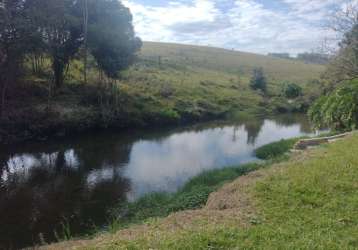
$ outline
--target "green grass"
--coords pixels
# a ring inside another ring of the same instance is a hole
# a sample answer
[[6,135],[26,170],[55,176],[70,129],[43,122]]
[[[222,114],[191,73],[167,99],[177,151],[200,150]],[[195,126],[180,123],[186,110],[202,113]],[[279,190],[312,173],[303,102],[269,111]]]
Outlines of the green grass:
[[187,228],[175,233],[165,231],[147,232],[145,237],[141,237],[132,241],[114,240],[103,245],[108,249],[223,249],[358,249],[358,163],[358,134],[332,144],[319,147],[298,161],[292,160],[280,164],[280,169],[268,169],[270,174],[253,185],[249,192],[257,207],[257,215],[260,219],[252,222],[250,227],[245,228],[228,226],[218,223],[214,226],[195,228]]
[[275,142],[262,146],[255,150],[255,155],[260,159],[267,160],[276,158],[282,156],[290,151],[294,145],[300,138],[294,138],[290,139],[283,139],[277,142]]
[[110,231],[114,232],[121,228],[126,227],[131,224],[137,224],[142,223],[152,218],[159,217],[164,217],[174,212],[190,209],[196,209],[201,207],[206,204],[209,194],[220,188],[223,184],[233,180],[240,176],[263,167],[264,167],[264,164],[247,164],[241,166],[208,171],[201,174],[191,179],[185,186],[175,193],[154,193],[146,195],[135,202],[129,202],[121,205],[112,211],[113,218],[109,226]]
[[[154,96],[158,103],[177,110],[181,115],[197,116],[204,112],[210,112],[214,110],[219,113],[233,111],[244,111],[250,109],[251,112],[263,112],[275,111],[276,106],[295,106],[295,103],[290,104],[283,98],[275,99],[268,101],[273,105],[267,105],[267,100],[259,93],[250,89],[249,83],[254,67],[262,67],[268,79],[268,95],[271,97],[280,95],[284,82],[295,82],[302,87],[306,97],[320,93],[317,80],[325,68],[321,65],[308,65],[302,62],[272,58],[266,56],[209,47],[161,43],[145,42],[139,55],[140,61],[124,74],[121,82],[126,86],[126,90],[139,95],[143,92],[147,95]],[[297,102],[304,102],[308,100],[297,100]]]

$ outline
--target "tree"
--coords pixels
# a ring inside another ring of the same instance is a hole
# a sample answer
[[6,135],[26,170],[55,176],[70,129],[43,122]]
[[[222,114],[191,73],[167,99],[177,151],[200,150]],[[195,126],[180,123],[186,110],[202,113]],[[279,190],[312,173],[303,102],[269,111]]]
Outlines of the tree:
[[345,5],[345,7],[335,13],[334,14],[327,26],[336,33],[339,41],[337,49],[326,48],[327,52],[329,52],[333,55],[326,71],[325,78],[329,83],[328,89],[332,90],[341,83],[347,80],[352,80],[358,78],[358,55],[357,51],[358,45],[358,4],[354,0]]
[[340,130],[354,129],[358,127],[358,39],[358,5],[350,4],[345,10],[337,13],[332,26],[334,30],[340,34],[342,38],[339,44],[339,49],[334,58],[328,67],[326,79],[329,85],[324,96],[318,99],[311,107],[308,114],[312,122],[318,127],[329,127]]
[[38,38],[40,36],[46,53],[51,56],[55,85],[58,89],[63,85],[64,77],[64,73],[70,62],[77,54],[80,48],[84,46],[84,73],[85,83],[87,80],[87,51],[91,52],[96,60],[99,67],[110,77],[117,77],[119,71],[129,66],[133,61],[135,57],[135,53],[141,46],[140,40],[136,38],[132,24],[132,17],[128,8],[124,7],[119,1],[115,0],[26,0],[25,2],[30,10],[31,16],[31,20],[36,23]]
[[26,23],[27,21],[26,16],[23,15],[24,3],[22,0],[5,0],[0,8],[0,95],[0,120],[3,116],[3,114],[6,103],[6,95],[9,84],[16,81],[20,71],[22,59],[24,58],[27,48],[30,27],[28,27]]
[[283,87],[283,93],[285,97],[290,98],[296,98],[302,95],[302,88],[296,84],[294,83],[285,83]]
[[345,34],[344,38],[339,45],[340,49],[337,54],[333,59],[331,63],[329,64],[327,72],[327,76],[328,80],[332,82],[333,86],[335,86],[340,83],[347,80],[353,80],[358,78],[358,24],[352,28],[352,30]]
[[31,21],[37,26],[37,36],[40,37],[45,51],[51,58],[55,85],[58,88],[63,85],[65,68],[67,67],[71,59],[75,56],[83,42],[83,34],[81,18],[82,16],[80,3],[76,0],[29,0],[25,1],[29,12],[31,16]]
[[104,71],[107,76],[113,78],[118,78],[118,73],[133,63],[136,53],[140,48],[142,44],[140,39],[135,36],[134,29],[132,23],[132,16],[129,9],[116,0],[91,0],[89,3],[88,36],[89,49],[96,61],[100,69]]
[[262,68],[255,68],[253,71],[253,73],[250,82],[250,87],[255,90],[260,90],[264,92],[266,92],[266,88],[267,84],[266,78],[264,74],[264,72]]
[[88,55],[88,0],[83,0],[83,16],[84,34],[84,82],[87,83],[87,73]]

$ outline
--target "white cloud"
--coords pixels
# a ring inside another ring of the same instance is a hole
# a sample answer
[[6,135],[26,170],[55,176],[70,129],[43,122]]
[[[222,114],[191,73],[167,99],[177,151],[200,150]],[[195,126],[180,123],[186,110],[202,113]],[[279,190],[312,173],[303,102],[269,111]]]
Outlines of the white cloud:
[[274,9],[257,2],[257,0],[216,0],[212,1],[206,0],[174,1],[162,6],[154,6],[141,4],[133,0],[127,0],[123,3],[130,8],[134,17],[134,23],[136,31],[143,40],[154,41],[185,43],[203,45],[209,45],[259,53],[278,52],[289,52],[294,54],[317,48],[326,36],[333,36],[321,27],[333,9],[341,7],[348,0],[281,0],[280,8]]

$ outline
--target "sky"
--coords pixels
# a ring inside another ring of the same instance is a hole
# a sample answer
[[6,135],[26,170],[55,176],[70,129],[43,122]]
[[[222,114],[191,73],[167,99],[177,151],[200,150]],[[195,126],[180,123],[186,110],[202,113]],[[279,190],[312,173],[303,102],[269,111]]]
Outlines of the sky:
[[123,4],[130,8],[133,15],[135,31],[142,40],[147,41],[167,42],[211,46],[263,54],[285,52],[293,55],[308,51],[317,50],[325,40],[333,38],[335,34],[326,28],[327,19],[332,16],[332,12],[342,8],[350,0],[171,0],[167,1],[161,0],[122,0]]

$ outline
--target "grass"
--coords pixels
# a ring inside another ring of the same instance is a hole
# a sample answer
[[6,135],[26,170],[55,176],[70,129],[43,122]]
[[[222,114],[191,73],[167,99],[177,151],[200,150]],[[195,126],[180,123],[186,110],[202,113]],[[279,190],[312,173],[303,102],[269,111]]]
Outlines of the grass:
[[276,158],[281,156],[287,153],[291,150],[294,145],[300,138],[293,138],[291,139],[285,139],[262,146],[255,150],[255,155],[260,159],[267,160]]
[[[262,174],[256,176],[257,180],[251,183],[248,188],[240,191],[248,194],[256,209],[256,220],[250,220],[250,225],[245,227],[225,224],[225,218],[220,221],[202,221],[203,226],[194,227],[190,226],[173,231],[160,229],[159,225],[155,224],[142,234],[138,234],[136,238],[127,240],[120,237],[120,233],[110,240],[98,241],[95,248],[110,249],[231,249],[358,249],[358,195],[357,191],[358,167],[358,133],[329,145],[324,145],[311,151],[305,152],[275,166],[258,171]],[[93,249],[90,243],[85,249]],[[229,216],[226,220],[234,220]]]
[[113,217],[109,226],[109,232],[115,232],[122,228],[127,227],[132,224],[139,224],[156,217],[164,217],[174,212],[191,209],[197,209],[203,207],[206,203],[210,193],[214,192],[224,184],[252,171],[256,170],[264,166],[264,164],[246,164],[241,166],[208,171],[205,172],[191,179],[185,186],[175,193],[154,193],[146,195],[135,202],[129,202],[122,205],[112,211]]

